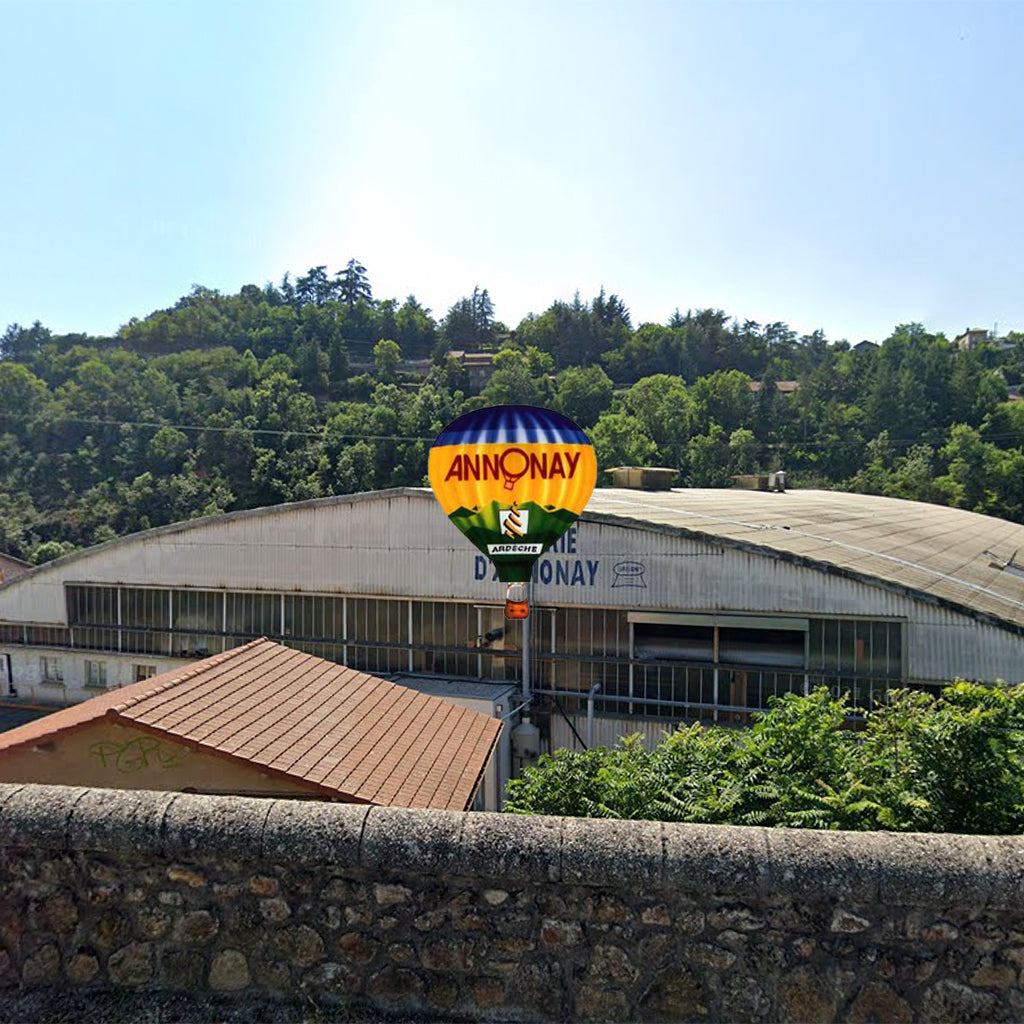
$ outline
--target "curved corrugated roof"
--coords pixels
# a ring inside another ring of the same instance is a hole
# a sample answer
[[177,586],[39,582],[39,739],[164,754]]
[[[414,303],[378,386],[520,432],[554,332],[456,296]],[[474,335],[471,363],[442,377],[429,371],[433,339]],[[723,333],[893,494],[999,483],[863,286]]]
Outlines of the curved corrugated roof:
[[595,491],[582,518],[649,528],[653,525],[697,539],[710,540],[877,583],[984,618],[1024,630],[1024,526],[964,510],[879,496],[815,490],[792,490],[781,493],[727,489],[683,489],[655,492],[608,488]]
[[[655,528],[702,540],[709,540],[872,582],[1024,632],[1024,526],[993,517],[947,507],[878,496],[814,490],[790,490],[782,493],[727,489],[682,489],[654,492],[615,488],[595,489],[581,519],[639,528]],[[173,524],[118,539],[35,568],[15,580],[0,584],[0,590],[108,549],[154,536],[175,534],[216,521],[230,521],[281,514],[291,509],[348,504],[406,496],[436,503],[428,488],[396,488],[242,511]]]

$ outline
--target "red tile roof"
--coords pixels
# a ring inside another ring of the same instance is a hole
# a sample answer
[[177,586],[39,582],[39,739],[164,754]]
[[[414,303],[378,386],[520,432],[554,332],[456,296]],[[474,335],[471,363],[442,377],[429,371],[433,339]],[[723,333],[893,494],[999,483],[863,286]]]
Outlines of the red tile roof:
[[260,638],[230,651],[93,698],[0,735],[0,752],[49,740],[59,733],[79,728],[106,716],[309,786],[321,795],[353,801],[407,807],[465,809],[471,804],[502,727],[500,722],[488,716]]

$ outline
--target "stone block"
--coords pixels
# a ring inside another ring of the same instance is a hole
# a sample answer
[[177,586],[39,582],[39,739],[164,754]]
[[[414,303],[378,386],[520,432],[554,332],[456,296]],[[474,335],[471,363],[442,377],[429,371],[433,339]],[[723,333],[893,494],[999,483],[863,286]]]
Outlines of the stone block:
[[291,915],[291,910],[288,903],[283,899],[277,897],[260,900],[259,909],[264,921],[270,924],[277,925],[288,919]]
[[852,973],[834,969],[816,970],[809,968],[800,968],[781,975],[778,984],[778,992],[782,1021],[798,1024],[809,1021],[828,1022],[835,1020],[839,1008],[845,1001],[854,980]]
[[58,948],[53,944],[46,944],[33,954],[25,959],[22,969],[22,981],[27,986],[43,985],[56,983],[60,977],[61,959]]
[[502,886],[523,882],[560,881],[562,877],[560,860],[562,832],[567,819],[556,817],[486,813],[475,813],[466,816],[461,838],[461,857],[457,873],[468,877],[500,880]]
[[[258,875],[250,878],[248,884],[249,891],[255,895],[262,897],[271,897],[277,895],[279,888],[279,881],[275,878],[263,875]],[[266,831],[264,834],[266,838]]]
[[74,932],[79,919],[78,911],[71,893],[64,891],[55,894],[46,901],[44,907],[46,919],[51,929],[58,935],[67,936]]
[[970,984],[982,988],[1006,989],[1015,986],[1017,978],[1017,971],[1012,964],[996,962],[992,956],[986,956],[970,976]]
[[79,952],[69,958],[65,969],[66,977],[72,984],[79,985],[87,984],[95,979],[99,972],[99,963],[97,957],[89,953]]
[[603,987],[612,986],[628,986],[636,981],[640,973],[626,951],[616,946],[602,944],[595,946],[586,977],[590,984]]
[[655,975],[649,988],[642,1000],[641,1007],[645,1019],[660,1021],[692,1021],[704,1019],[707,1014],[707,999],[703,982],[698,975],[682,967],[675,967],[661,971]]
[[[378,941],[362,934],[357,932],[348,932],[338,936],[337,945],[346,962],[362,967],[368,965],[375,957],[380,945]],[[400,948],[398,945],[391,948]]]
[[847,908],[837,907],[834,911],[830,927],[832,933],[852,934],[862,932],[870,928],[873,924],[870,920],[857,914]]
[[89,793],[88,789],[60,786],[26,785],[12,788],[0,808],[0,846],[25,846],[38,850],[62,851],[67,849],[68,827],[73,807]]
[[290,800],[273,800],[265,816],[260,849],[265,862],[289,865],[298,864],[306,865],[331,864],[356,867],[359,862],[360,839],[369,809],[367,805]]
[[267,802],[255,798],[210,796],[191,794],[178,794],[168,807],[164,816],[164,850],[169,857],[189,861],[215,850],[219,858],[250,858],[261,849],[264,822],[268,812]]
[[202,989],[206,970],[206,959],[203,953],[197,950],[165,949],[160,953],[160,969],[163,985],[172,990],[192,992]]
[[247,958],[242,951],[235,949],[226,949],[217,953],[213,958],[211,965],[209,979],[209,987],[215,991],[239,991],[248,987],[251,981]]
[[509,1005],[514,1008],[520,1007],[555,1020],[567,1018],[567,988],[562,967],[558,962],[549,960],[539,963],[530,963],[522,966],[512,979],[508,991]]
[[663,859],[662,824],[657,822],[578,819],[566,819],[563,826],[561,864],[562,878],[566,883],[617,888],[636,893],[660,887],[663,880]]
[[167,933],[171,919],[170,914],[161,909],[145,907],[139,909],[136,915],[136,932],[144,938],[152,940],[160,938]]
[[750,932],[759,930],[765,927],[766,922],[763,916],[752,911],[748,908],[740,905],[726,905],[712,910],[707,913],[707,923],[710,928],[723,932],[728,931]]
[[947,978],[928,988],[921,997],[917,1019],[926,1024],[947,1024],[954,1021],[962,1024],[991,1021],[999,1004],[996,996],[992,993],[978,992],[956,980]]
[[462,813],[433,810],[415,810],[387,807],[374,807],[367,813],[358,862],[363,868],[381,873],[398,872],[413,872],[430,876],[441,877],[459,874],[461,859],[461,836],[466,815]]
[[825,893],[831,899],[845,903],[877,903],[879,890],[879,857],[888,847],[888,837],[869,833],[780,828],[764,830],[768,851],[767,872],[763,880],[768,891],[785,894],[794,901],[808,900],[819,901]]
[[598,988],[592,985],[582,985],[575,999],[575,1019],[583,1021],[626,1021],[630,1019],[629,1004],[625,994],[621,991]]
[[190,867],[178,864],[173,864],[166,869],[166,876],[169,881],[195,889],[205,887],[207,883],[206,877],[202,872]]
[[413,895],[412,890],[406,886],[390,883],[375,883],[373,887],[374,899],[379,907],[388,907],[408,903]]
[[326,962],[318,965],[303,975],[302,986],[305,990],[339,998],[352,995],[358,992],[360,985],[360,976],[347,965],[335,962]]
[[468,940],[447,939],[425,940],[420,949],[420,962],[427,969],[437,971],[448,971],[464,973],[472,969],[475,963],[475,951],[474,944]]
[[153,978],[153,946],[149,943],[131,943],[110,955],[107,962],[107,973],[109,978],[115,985],[133,987],[147,984]]
[[386,955],[389,962],[396,964],[409,964],[416,961],[416,948],[410,943],[401,942],[389,944]]
[[185,945],[202,945],[210,942],[219,931],[219,922],[208,910],[197,910],[185,913],[176,923],[174,929],[174,940]]
[[117,910],[110,910],[102,914],[93,925],[90,931],[90,939],[101,952],[107,953],[126,945],[133,936],[133,927],[130,918],[122,912]]
[[848,1024],[872,1024],[872,1022],[886,1022],[886,1024],[909,1024],[914,1019],[912,1007],[888,985],[878,982],[872,982],[867,984],[858,992],[851,1005],[846,1018]]
[[986,905],[993,888],[987,860],[992,840],[968,835],[957,835],[952,842],[951,837],[938,834],[910,834],[888,835],[875,834],[873,838],[885,849],[879,858],[879,901],[884,905],[900,907],[926,907],[936,909],[952,906],[968,906],[980,908]]
[[471,983],[470,988],[473,1000],[479,1009],[488,1010],[504,1004],[506,992],[504,983],[491,979],[477,979]]
[[458,996],[458,988],[454,983],[444,980],[436,980],[426,987],[425,998],[427,1004],[436,1009],[449,1011],[455,1008]]
[[69,845],[76,850],[102,852],[114,855],[147,852],[158,853],[162,851],[161,826],[168,807],[175,802],[180,794],[96,788],[88,790],[76,803],[69,819],[68,831]]
[[401,1006],[415,1007],[421,1002],[424,990],[424,983],[415,972],[409,969],[391,966],[370,977],[365,991],[373,998]]
[[300,967],[309,967],[325,959],[325,946],[322,937],[312,928],[306,925],[301,925],[283,929],[274,934],[274,943],[278,951],[293,964]]
[[559,949],[577,946],[583,942],[583,934],[581,925],[575,921],[552,919],[548,918],[542,921],[540,929],[540,942],[546,949]]
[[698,900],[709,895],[738,896],[746,899],[767,895],[768,855],[767,830],[762,828],[665,823],[663,827],[665,849],[664,884],[679,894],[691,894]]

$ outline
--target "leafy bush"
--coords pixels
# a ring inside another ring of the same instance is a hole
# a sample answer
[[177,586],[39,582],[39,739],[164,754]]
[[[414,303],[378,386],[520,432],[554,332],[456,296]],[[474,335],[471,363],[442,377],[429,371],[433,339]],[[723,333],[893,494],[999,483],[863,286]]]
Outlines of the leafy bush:
[[852,707],[822,688],[807,696],[789,695],[776,700],[749,730],[691,724],[669,734],[650,752],[636,735],[626,738],[615,748],[581,752],[558,750],[508,784],[506,809],[512,812],[831,829],[923,831],[1004,834],[1024,832],[1024,686],[1005,688],[956,682],[938,696],[914,691],[893,691],[886,702],[863,714],[864,731],[848,728]]

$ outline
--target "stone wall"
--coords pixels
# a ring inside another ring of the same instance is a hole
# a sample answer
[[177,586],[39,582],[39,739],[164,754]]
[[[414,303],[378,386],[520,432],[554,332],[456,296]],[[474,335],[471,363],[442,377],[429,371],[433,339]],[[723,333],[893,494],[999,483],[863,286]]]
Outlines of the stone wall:
[[950,1021],[1024,1019],[1024,839],[810,832],[415,811],[299,801],[10,785],[0,786],[0,985],[298,995],[324,1007],[333,1004],[485,1020]]

